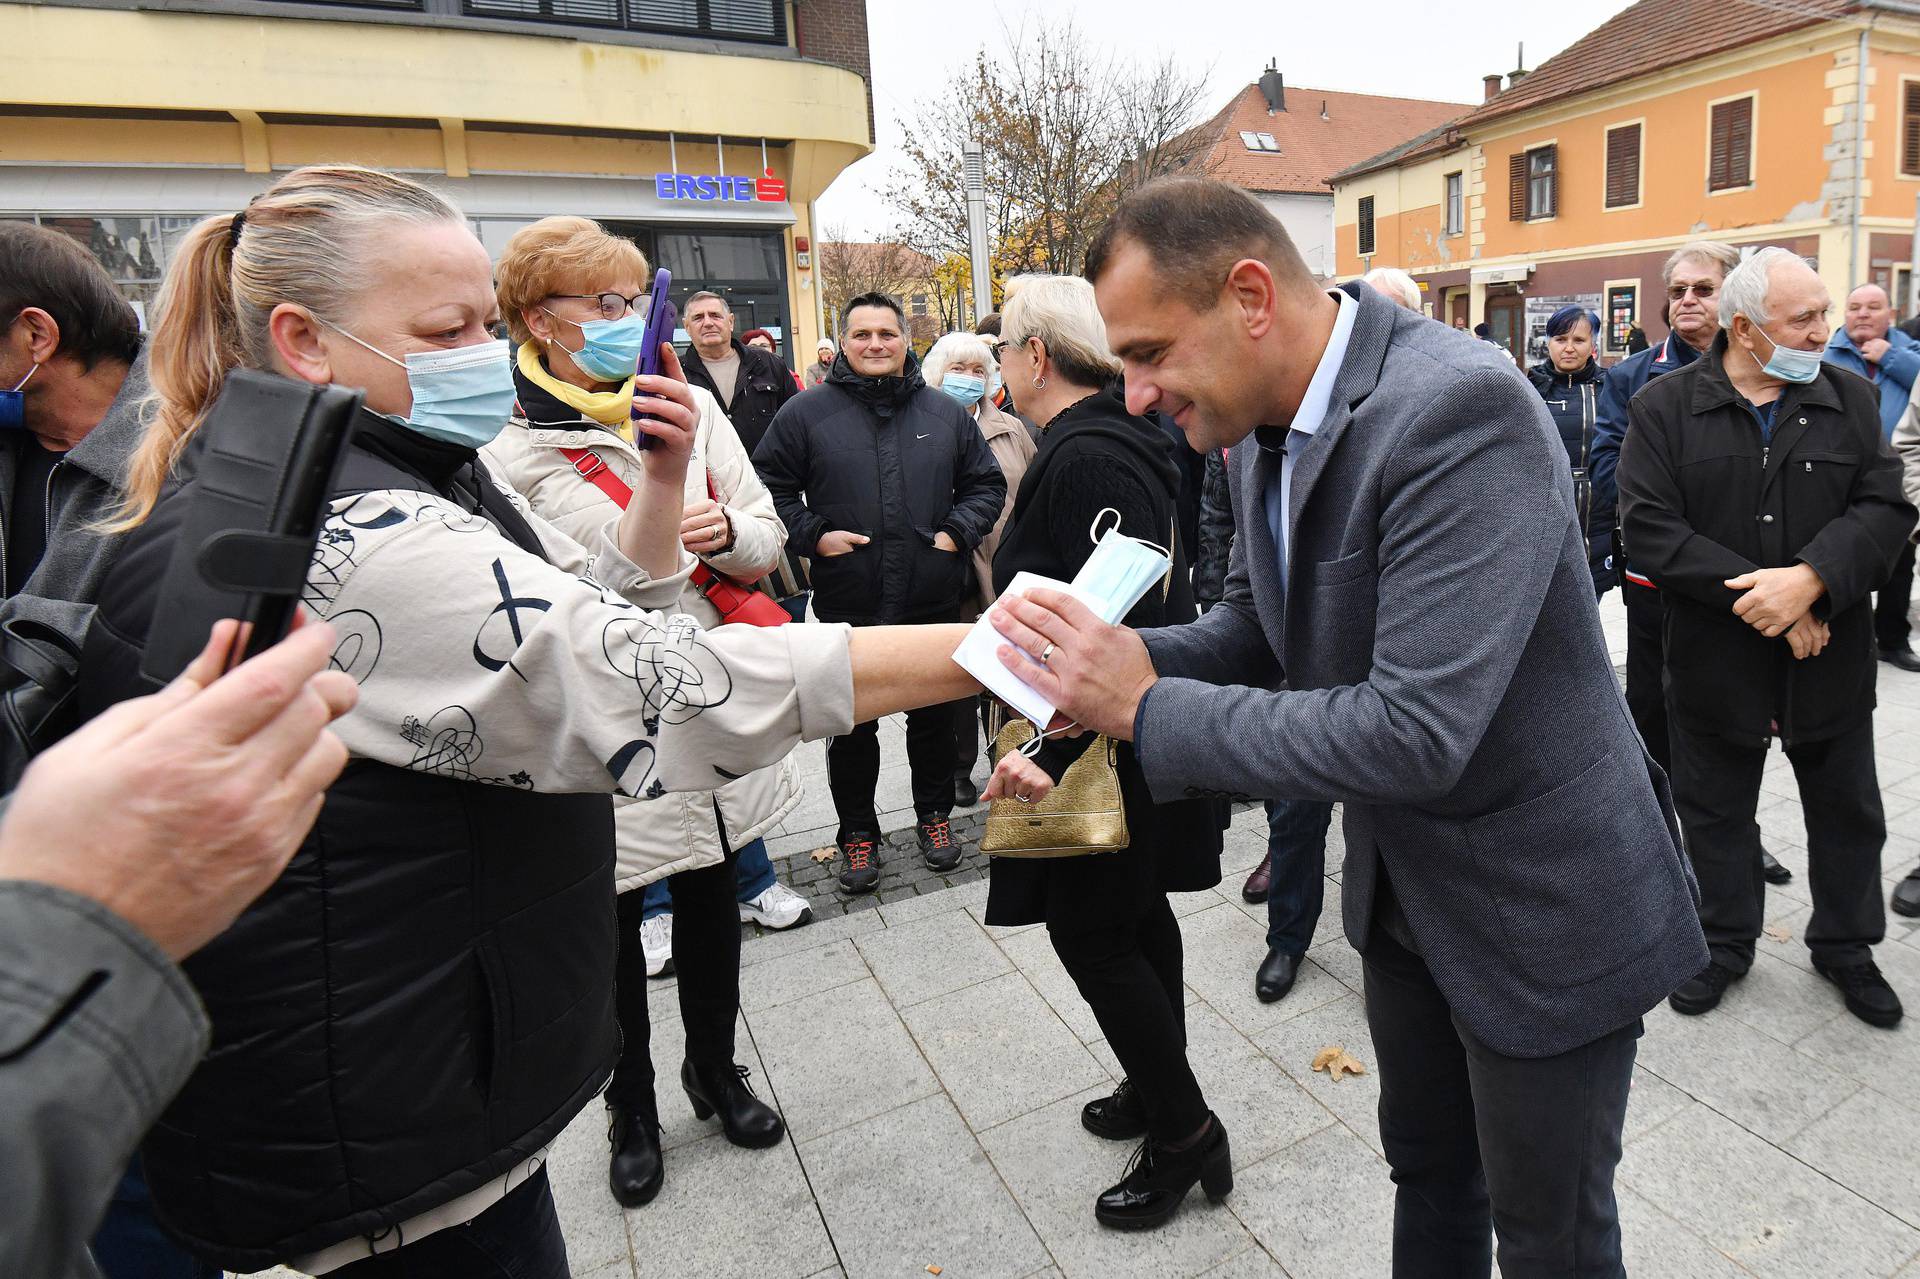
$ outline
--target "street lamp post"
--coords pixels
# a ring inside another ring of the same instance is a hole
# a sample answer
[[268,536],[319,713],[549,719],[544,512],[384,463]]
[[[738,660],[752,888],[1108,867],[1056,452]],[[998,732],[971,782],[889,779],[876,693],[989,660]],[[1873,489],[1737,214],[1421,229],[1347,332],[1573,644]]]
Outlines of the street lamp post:
[[966,197],[975,324],[979,323],[992,309],[992,290],[987,235],[984,184],[984,156],[982,148],[976,143],[969,143],[963,149],[963,172]]

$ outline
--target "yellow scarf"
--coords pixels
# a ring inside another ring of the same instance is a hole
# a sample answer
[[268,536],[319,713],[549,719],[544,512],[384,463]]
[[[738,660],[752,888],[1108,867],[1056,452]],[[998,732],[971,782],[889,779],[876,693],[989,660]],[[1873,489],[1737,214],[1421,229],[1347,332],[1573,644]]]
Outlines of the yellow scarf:
[[630,377],[619,389],[602,392],[588,391],[554,377],[543,365],[537,343],[530,341],[521,346],[518,353],[518,370],[527,379],[564,404],[579,411],[582,415],[613,431],[630,444],[634,441],[630,417],[634,392],[634,378]]

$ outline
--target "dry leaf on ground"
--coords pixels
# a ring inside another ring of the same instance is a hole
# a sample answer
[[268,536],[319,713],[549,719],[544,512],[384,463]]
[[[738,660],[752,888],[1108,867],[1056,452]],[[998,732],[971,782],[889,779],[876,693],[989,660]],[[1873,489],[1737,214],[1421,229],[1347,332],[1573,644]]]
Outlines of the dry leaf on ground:
[[1343,1045],[1328,1045],[1313,1057],[1312,1071],[1328,1073],[1331,1079],[1337,1082],[1345,1074],[1362,1075],[1366,1073],[1365,1064],[1348,1054]]
[[934,1276],[940,1276],[943,1272],[942,1267],[934,1264],[930,1264],[925,1267],[927,1273]]
[[816,863],[825,863],[833,860],[836,855],[836,849],[830,845],[813,850],[809,855],[812,861]]
[[1785,943],[1793,940],[1793,933],[1791,929],[1783,925],[1769,925],[1764,928],[1764,934],[1769,940],[1779,943]]

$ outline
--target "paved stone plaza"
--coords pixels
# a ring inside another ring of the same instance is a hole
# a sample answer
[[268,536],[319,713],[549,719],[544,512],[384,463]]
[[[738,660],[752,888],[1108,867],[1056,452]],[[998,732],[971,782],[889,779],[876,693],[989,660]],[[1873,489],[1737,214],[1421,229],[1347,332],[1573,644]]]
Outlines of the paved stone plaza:
[[[1264,952],[1264,908],[1239,901],[1239,882],[1264,851],[1264,822],[1256,809],[1235,819],[1219,891],[1175,897],[1185,939],[1190,1048],[1198,1077],[1231,1135],[1237,1188],[1220,1208],[1195,1191],[1171,1226],[1146,1235],[1105,1232],[1091,1218],[1093,1194],[1120,1176],[1132,1146],[1098,1141],[1078,1125],[1080,1104],[1114,1086],[1119,1069],[1039,929],[986,929],[977,851],[947,886],[920,874],[917,855],[897,849],[885,892],[804,928],[746,942],[738,1055],[786,1117],[790,1140],[766,1152],[730,1148],[713,1123],[696,1123],[675,1083],[682,1038],[671,980],[652,985],[668,1179],[653,1205],[624,1214],[607,1194],[603,1109],[591,1105],[557,1144],[551,1171],[576,1275],[589,1279],[874,1277],[1079,1276],[1282,1276],[1360,1279],[1389,1273],[1391,1188],[1376,1136],[1374,1075],[1332,1081],[1309,1068],[1317,1050],[1338,1043],[1371,1066],[1357,958],[1340,935],[1339,822],[1333,827],[1325,914],[1297,988],[1276,1006],[1256,1002],[1251,973]],[[1769,895],[1769,923],[1788,936],[1763,940],[1756,968],[1714,1015],[1682,1020],[1662,1005],[1646,1019],[1619,1180],[1630,1273],[1679,1279],[1732,1275],[1920,1278],[1920,1026],[1874,1031],[1845,1014],[1837,993],[1811,972],[1799,931],[1808,916],[1805,841],[1790,771],[1777,751],[1768,764],[1761,817],[1768,846],[1796,877]],[[1887,887],[1920,859],[1920,678],[1880,667],[1879,763],[1890,828]],[[794,874],[814,866],[806,851],[832,840],[818,745],[808,747],[810,798],[775,846]],[[1920,1017],[1920,923],[1891,916],[1880,965]],[[904,764],[897,727],[887,735],[889,802],[904,802]],[[825,874],[804,886],[826,909],[843,902]],[[1604,611],[1618,656],[1623,619],[1615,596]]]

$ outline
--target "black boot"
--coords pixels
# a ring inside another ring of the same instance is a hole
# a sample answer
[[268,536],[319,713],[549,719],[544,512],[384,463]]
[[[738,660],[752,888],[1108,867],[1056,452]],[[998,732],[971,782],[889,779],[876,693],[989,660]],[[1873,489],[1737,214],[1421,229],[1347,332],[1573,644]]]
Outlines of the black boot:
[[1189,1190],[1198,1181],[1210,1202],[1219,1203],[1232,1191],[1233,1180],[1228,1137],[1221,1120],[1209,1112],[1209,1129],[1189,1146],[1175,1151],[1158,1145],[1149,1136],[1136,1151],[1122,1180],[1096,1199],[1095,1216],[1102,1225],[1122,1229],[1150,1229],[1163,1224],[1174,1215]]
[[646,1204],[655,1198],[663,1184],[664,1170],[660,1141],[660,1129],[654,1108],[650,1103],[644,1108],[609,1104],[609,1139],[612,1152],[609,1171],[609,1184],[612,1195],[623,1207],[636,1208]]
[[729,1062],[713,1066],[696,1066],[689,1060],[682,1063],[681,1079],[696,1118],[706,1120],[718,1113],[726,1137],[733,1144],[747,1148],[764,1148],[778,1143],[784,1135],[784,1123],[777,1112],[757,1099],[748,1081],[749,1068]]
[[1130,1140],[1142,1137],[1148,1128],[1144,1106],[1129,1080],[1123,1079],[1111,1095],[1094,1099],[1085,1104],[1082,1111],[1082,1125],[1092,1134],[1108,1140]]

